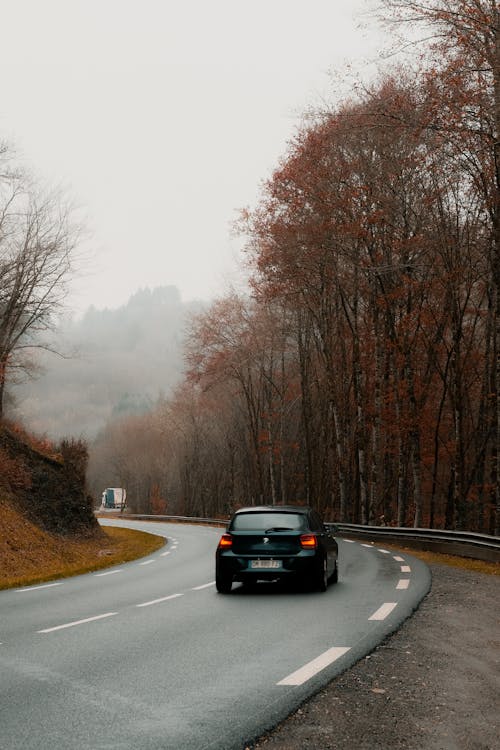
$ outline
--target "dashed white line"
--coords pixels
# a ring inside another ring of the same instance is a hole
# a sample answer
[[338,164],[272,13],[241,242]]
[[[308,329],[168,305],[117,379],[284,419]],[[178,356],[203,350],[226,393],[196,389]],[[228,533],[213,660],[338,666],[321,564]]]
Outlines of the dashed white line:
[[383,604],[379,609],[368,618],[371,621],[380,621],[385,619],[393,610],[397,606],[397,602],[389,602]]
[[117,570],[109,571],[101,573],[94,574],[94,577],[100,577],[112,575],[123,572],[123,569],[115,569]]
[[349,651],[351,647],[333,647],[299,669],[289,675],[277,683],[277,685],[292,686],[299,686],[314,676]]
[[350,539],[344,539],[343,541],[347,542],[348,543],[355,543],[355,541]]
[[169,551],[165,551],[167,552],[160,553],[160,555],[161,557],[170,555],[171,552]]
[[400,579],[397,584],[396,589],[402,590],[403,589],[407,589],[409,585],[410,581],[410,579]]
[[378,549],[378,551],[384,554],[389,554],[391,553],[387,550],[383,549]]
[[215,585],[215,581],[211,581],[211,582],[198,586],[192,588],[192,590],[196,591],[204,589],[212,586]]
[[373,548],[373,545],[365,543],[363,543],[360,545],[371,549]]
[[153,560],[150,560],[139,563],[140,566],[143,566],[151,564],[155,562],[154,558]]
[[47,588],[59,586],[63,585],[63,583],[48,583],[50,584],[46,584],[29,587],[30,588],[25,588],[17,589],[16,592],[21,593],[27,592],[34,591]]
[[50,628],[44,629],[37,631],[39,633],[48,633],[64,629],[99,620],[113,616],[117,614],[116,612],[110,612],[104,614],[67,623]]
[[408,573],[412,572],[411,571],[411,567],[407,565],[401,565],[401,572]]
[[404,558],[400,556],[393,556],[393,559],[399,562],[404,562]]
[[177,594],[175,594],[160,598],[139,604],[135,605],[137,607],[144,607],[153,605],[159,603],[177,598],[183,596],[182,592]]

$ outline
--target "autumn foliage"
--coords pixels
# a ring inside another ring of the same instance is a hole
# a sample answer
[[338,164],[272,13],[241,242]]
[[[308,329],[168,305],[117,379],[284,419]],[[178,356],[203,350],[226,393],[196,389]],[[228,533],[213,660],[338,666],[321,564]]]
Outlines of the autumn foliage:
[[[385,5],[401,19],[406,15],[430,24],[432,40],[419,70],[396,69],[358,96],[306,121],[264,189],[257,207],[243,212],[238,226],[245,237],[251,296],[230,293],[193,321],[186,349],[187,377],[172,398],[159,404],[142,429],[145,442],[154,429],[156,448],[147,457],[150,504],[168,496],[171,512],[218,515],[247,502],[312,503],[332,520],[498,531],[500,332],[500,181],[499,176],[500,56],[497,4],[481,0],[425,3],[387,0]],[[113,451],[103,435],[101,448]],[[152,466],[161,452],[163,463]]]

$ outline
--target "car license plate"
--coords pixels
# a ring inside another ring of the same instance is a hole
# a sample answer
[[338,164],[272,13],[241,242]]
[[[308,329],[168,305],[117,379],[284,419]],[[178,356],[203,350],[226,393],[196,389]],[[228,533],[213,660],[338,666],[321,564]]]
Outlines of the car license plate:
[[250,560],[250,567],[253,569],[271,569],[280,568],[282,564],[282,560],[264,559],[257,560]]

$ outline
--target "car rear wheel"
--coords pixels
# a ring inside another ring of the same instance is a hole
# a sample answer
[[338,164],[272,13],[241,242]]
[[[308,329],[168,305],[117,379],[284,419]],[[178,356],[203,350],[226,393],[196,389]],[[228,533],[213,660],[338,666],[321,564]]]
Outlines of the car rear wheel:
[[334,570],[331,575],[329,579],[329,583],[337,583],[338,581],[338,565],[336,560]]
[[216,575],[216,588],[218,593],[225,594],[230,593],[232,586],[232,579],[229,577],[220,575]]
[[316,584],[316,588],[321,592],[326,592],[328,585],[328,580],[327,561],[325,556],[322,563],[322,566],[318,572],[317,577]]

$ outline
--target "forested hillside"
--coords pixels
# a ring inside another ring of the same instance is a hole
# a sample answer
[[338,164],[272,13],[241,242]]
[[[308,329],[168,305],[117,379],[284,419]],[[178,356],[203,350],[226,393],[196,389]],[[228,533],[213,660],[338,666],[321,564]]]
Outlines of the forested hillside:
[[66,435],[74,435],[92,439],[108,420],[121,416],[146,412],[155,404],[160,394],[168,394],[183,372],[182,347],[186,318],[192,311],[201,309],[199,303],[183,303],[175,286],[139,290],[121,309],[107,309],[104,302],[102,309],[90,308],[81,319],[64,319],[54,337],[54,348],[64,356],[38,351],[36,360],[40,370],[37,377],[15,385],[10,384],[8,415],[28,425],[34,431],[56,439]]
[[260,502],[308,502],[320,507],[329,518],[360,522],[440,526],[500,532],[500,398],[500,29],[497,3],[484,0],[419,3],[408,0],[386,0],[382,4],[395,21],[422,22],[427,45],[419,47],[418,65],[391,71],[343,103],[333,103],[305,121],[271,179],[264,186],[258,207],[242,213],[240,230],[246,237],[252,297],[229,294],[200,315],[191,327],[187,349],[188,375],[176,392],[146,415],[123,419],[103,432],[93,449],[93,477],[103,483],[105,474],[128,489],[133,510],[212,515],[241,504]]

